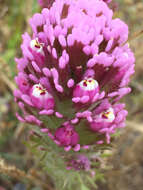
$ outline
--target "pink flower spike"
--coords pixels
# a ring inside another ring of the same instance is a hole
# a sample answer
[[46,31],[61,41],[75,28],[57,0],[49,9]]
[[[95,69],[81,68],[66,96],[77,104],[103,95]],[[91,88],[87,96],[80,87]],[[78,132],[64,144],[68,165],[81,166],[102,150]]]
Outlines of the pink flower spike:
[[[112,9],[107,4],[112,0],[38,0],[43,9],[40,13],[34,14],[30,21],[32,32],[30,35],[26,33],[22,35],[22,42],[21,46],[22,54],[21,58],[16,58],[18,73],[15,79],[18,90],[14,91],[14,99],[20,109],[20,115],[16,114],[20,121],[39,126],[40,135],[47,139],[47,144],[42,145],[49,150],[59,154],[57,149],[61,146],[59,159],[70,163],[71,169],[88,171],[90,168],[90,161],[93,162],[92,155],[97,153],[92,151],[96,145],[104,143],[105,147],[110,143],[110,139],[117,129],[124,127],[127,114],[124,104],[117,102],[124,96],[131,91],[128,85],[131,76],[134,72],[134,67],[135,57],[128,44],[128,26],[118,18],[114,18]],[[81,149],[86,153],[88,152],[88,158],[75,152]],[[47,148],[45,146],[52,146],[51,141],[55,143],[52,145],[58,148]],[[68,151],[72,149],[69,154],[63,151]],[[88,173],[89,174],[93,170],[94,166]],[[99,150],[103,146],[99,145]]]

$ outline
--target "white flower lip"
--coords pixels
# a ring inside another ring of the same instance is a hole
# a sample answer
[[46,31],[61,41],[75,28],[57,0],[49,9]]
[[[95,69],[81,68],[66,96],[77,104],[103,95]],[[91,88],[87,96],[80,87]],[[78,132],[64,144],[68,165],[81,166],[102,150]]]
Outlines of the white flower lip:
[[99,86],[97,81],[92,78],[88,78],[83,80],[79,83],[79,84],[82,89],[88,91],[94,90]]
[[45,88],[42,88],[44,87],[40,84],[36,84],[33,86],[32,95],[35,97],[40,98],[44,97],[42,98],[51,98],[51,96]]
[[42,53],[43,51],[43,44],[38,41],[38,38],[31,40],[30,45],[31,49],[39,53]]
[[114,111],[112,107],[109,108],[109,109],[101,113],[100,116],[104,121],[109,122],[113,122],[115,118],[115,116]]

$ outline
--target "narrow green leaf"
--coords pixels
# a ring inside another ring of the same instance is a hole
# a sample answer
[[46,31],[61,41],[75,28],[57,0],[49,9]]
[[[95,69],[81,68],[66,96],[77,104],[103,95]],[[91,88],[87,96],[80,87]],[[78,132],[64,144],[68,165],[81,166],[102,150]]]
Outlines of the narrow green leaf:
[[83,184],[81,184],[81,190],[90,190],[88,187]]
[[89,182],[93,187],[97,188],[97,185],[95,183],[95,178],[90,178],[88,175],[87,178]]

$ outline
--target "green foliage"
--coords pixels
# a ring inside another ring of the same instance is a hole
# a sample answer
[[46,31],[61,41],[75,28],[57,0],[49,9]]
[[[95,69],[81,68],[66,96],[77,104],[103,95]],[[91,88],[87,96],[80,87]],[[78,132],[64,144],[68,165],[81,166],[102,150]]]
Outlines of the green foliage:
[[85,186],[86,185],[81,184],[81,190],[88,190],[90,189]]
[[[34,136],[32,135],[29,142],[24,142],[24,143],[30,150],[35,156],[37,165],[41,164],[40,165],[43,169],[45,174],[48,174],[53,182],[55,186],[56,190],[69,190],[73,189],[78,190],[89,190],[92,188],[97,188],[96,184],[96,180],[103,180],[103,176],[98,170],[98,164],[96,165],[97,169],[95,168],[94,170],[96,174],[95,176],[91,176],[91,173],[88,171],[82,171],[68,170],[66,169],[66,165],[65,158],[71,157],[73,153],[73,151],[68,152],[68,153],[64,151],[62,147],[61,148],[57,146],[54,142],[48,138],[46,134],[44,137],[37,127],[36,133]],[[90,156],[90,152],[86,152],[87,157],[89,154]],[[85,152],[85,150],[81,151],[80,152],[80,153]],[[80,154],[75,152],[74,152],[74,154]]]
[[[63,149],[58,147],[50,140],[45,135],[43,138],[35,137],[31,137],[30,142],[24,141],[24,143],[30,150],[36,159],[36,165],[41,167],[40,169],[42,172],[42,167],[44,168],[43,175],[48,174],[50,178],[54,183],[57,190],[88,190],[97,188],[95,182],[98,180],[103,180],[103,176],[98,170],[99,163],[97,162],[93,163],[94,169],[96,175],[92,178],[88,172],[76,172],[72,170],[68,171],[65,166],[63,159],[66,153],[63,154]],[[20,57],[21,52],[20,51],[21,35],[26,31],[30,30],[28,26],[28,20],[34,13],[40,11],[36,0],[3,0],[4,4],[1,4],[2,9],[6,6],[8,10],[1,20],[0,34],[2,45],[2,50],[0,50],[0,57],[4,59],[7,64],[4,68],[7,67],[8,71],[4,72],[8,78],[12,81],[14,81],[14,77],[16,73],[16,65],[14,61],[14,57]],[[25,167],[24,163],[25,161],[25,153],[21,154],[21,151],[16,153],[14,149],[8,145],[14,143],[14,138],[13,138],[15,131],[17,125],[18,127],[18,122],[15,116],[15,111],[14,107],[11,107],[11,103],[13,102],[13,96],[11,92],[4,89],[2,89],[2,83],[1,86],[0,91],[3,95],[3,100],[0,96],[0,107],[5,104],[10,103],[10,111],[3,114],[0,109],[0,116],[1,130],[3,118],[5,121],[6,130],[0,131],[0,157],[4,158],[9,162],[20,163],[21,167]],[[142,55],[143,47],[141,43],[141,38],[131,41],[131,45],[135,52],[137,58],[136,69],[136,73],[134,76],[133,82],[131,83],[132,91],[131,95],[126,97],[124,100],[127,104],[127,108],[129,111],[129,119],[135,119],[142,122],[143,98],[143,91],[142,84],[143,80],[142,69],[143,69],[142,62],[143,57]],[[135,31],[140,31],[142,28],[142,20],[143,18],[141,1],[133,0],[116,0],[119,4],[119,10],[116,14],[129,24],[129,28],[131,32],[131,36]],[[11,179],[7,176],[0,175],[1,181],[10,181]],[[100,154],[101,158],[106,158],[111,155],[109,153]],[[29,190],[43,190],[39,187],[32,188]],[[118,132],[113,135],[113,137],[117,137],[120,135]],[[72,110],[68,110],[67,115],[72,114]],[[40,147],[44,147],[47,151],[42,151]],[[86,156],[90,156],[90,152],[86,152]],[[19,143],[14,145],[15,147],[20,146]],[[63,110],[64,115],[67,110]],[[9,130],[9,124],[12,127]],[[37,132],[40,136],[40,133],[37,129]],[[19,137],[19,142],[21,141],[21,137]],[[50,125],[53,121],[49,121]],[[70,107],[68,104],[66,108]],[[60,105],[59,107],[60,111],[61,109]],[[138,7],[140,8],[138,12]],[[95,138],[94,136],[91,138]],[[88,138],[88,131],[87,136]]]

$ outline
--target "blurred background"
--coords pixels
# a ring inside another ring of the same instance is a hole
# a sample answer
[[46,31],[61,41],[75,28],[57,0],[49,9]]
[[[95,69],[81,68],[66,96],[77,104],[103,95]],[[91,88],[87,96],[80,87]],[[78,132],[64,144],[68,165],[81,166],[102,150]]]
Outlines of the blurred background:
[[[16,74],[16,65],[14,61],[14,57],[20,57],[21,53],[20,48],[21,38],[21,34],[26,31],[31,32],[28,24],[28,20],[35,12],[40,11],[36,0],[0,0],[0,190],[54,190],[54,186],[48,174],[44,173],[39,168],[38,161],[34,160],[30,151],[24,144],[27,138],[27,126],[17,121],[15,114],[18,108],[14,102],[12,93],[15,88],[14,77]],[[105,181],[103,184],[99,184],[99,190],[143,190],[143,150],[142,146],[143,142],[143,0],[114,0],[111,5],[115,12],[115,16],[117,16],[124,20],[129,25],[130,35],[130,46],[135,53],[136,59],[135,73],[130,84],[132,88],[132,92],[123,99],[124,103],[125,101],[129,112],[127,120],[127,126],[123,131],[118,139],[114,143],[112,155],[107,162],[108,170],[105,171]]]

